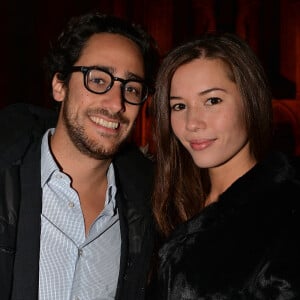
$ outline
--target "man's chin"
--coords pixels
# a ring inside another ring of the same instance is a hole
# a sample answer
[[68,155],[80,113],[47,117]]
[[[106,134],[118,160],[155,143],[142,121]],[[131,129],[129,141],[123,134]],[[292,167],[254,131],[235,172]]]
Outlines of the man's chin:
[[111,148],[100,147],[102,148],[93,149],[89,148],[91,149],[84,148],[86,149],[81,149],[81,152],[90,157],[99,160],[105,160],[112,159],[126,143],[126,141],[123,141],[122,143],[109,147]]

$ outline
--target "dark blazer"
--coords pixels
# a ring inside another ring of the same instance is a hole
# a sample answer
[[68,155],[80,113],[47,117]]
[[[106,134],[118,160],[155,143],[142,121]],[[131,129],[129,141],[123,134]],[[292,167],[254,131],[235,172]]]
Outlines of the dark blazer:
[[263,162],[258,164],[246,174],[240,178],[220,196],[218,201],[208,206],[198,215],[178,227],[159,252],[160,264],[157,282],[153,284],[149,299],[156,299],[181,300],[185,299],[234,300],[242,299],[249,300],[259,299],[268,300],[277,300],[300,299],[300,183],[295,178],[295,173],[286,158],[280,154],[274,154]]
[[[44,109],[24,104],[17,104],[0,111],[0,251],[0,300],[31,300],[38,299],[39,265],[40,230],[40,217],[42,206],[42,191],[40,185],[40,158],[41,138],[46,129],[55,126],[56,120],[56,114]],[[152,164],[135,146],[128,146],[118,153],[113,162],[116,176],[117,192],[116,199],[120,217],[121,239],[121,257],[116,299],[144,299],[144,292],[153,244],[153,230],[150,209],[150,199],[152,184]]]

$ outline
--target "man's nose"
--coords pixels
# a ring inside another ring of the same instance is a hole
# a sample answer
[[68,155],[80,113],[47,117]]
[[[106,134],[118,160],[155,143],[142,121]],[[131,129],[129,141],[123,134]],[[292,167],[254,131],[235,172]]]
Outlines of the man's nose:
[[104,94],[104,99],[103,104],[107,110],[108,109],[111,113],[117,113],[125,110],[125,104],[124,102],[121,83],[115,81],[111,89]]

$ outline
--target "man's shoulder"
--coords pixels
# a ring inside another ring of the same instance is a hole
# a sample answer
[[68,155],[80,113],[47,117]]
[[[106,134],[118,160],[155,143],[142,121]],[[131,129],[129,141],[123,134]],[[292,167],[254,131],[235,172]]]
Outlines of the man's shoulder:
[[30,143],[34,140],[41,137],[44,132],[49,128],[55,126],[57,115],[53,110],[25,103],[17,103],[5,107],[0,110],[0,162],[10,160],[16,158],[23,153]]
[[137,145],[133,143],[129,143],[121,149],[115,157],[113,161],[116,168],[127,173],[131,173],[135,174],[137,173],[144,174],[148,174],[148,173],[153,171],[153,161],[143,152],[141,150]]
[[0,127],[0,133],[6,133],[8,129],[28,130],[33,125],[37,123],[54,125],[56,122],[57,114],[54,110],[39,106],[27,103],[15,103],[5,107],[0,110],[0,124],[6,125],[6,127]]
[[134,144],[124,146],[121,151],[117,154],[113,161],[117,182],[121,185],[123,192],[128,192],[131,196],[134,194],[139,197],[143,197],[148,196],[151,192],[153,181],[153,162]]

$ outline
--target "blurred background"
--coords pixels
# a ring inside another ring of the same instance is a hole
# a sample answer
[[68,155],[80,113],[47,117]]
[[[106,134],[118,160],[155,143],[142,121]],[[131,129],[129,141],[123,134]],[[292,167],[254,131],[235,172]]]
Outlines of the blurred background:
[[[51,43],[61,31],[71,16],[77,15],[90,11],[97,10],[104,13],[116,15],[140,24],[151,33],[156,40],[162,57],[173,47],[182,42],[210,30],[220,30],[236,33],[247,41],[259,57],[267,72],[272,87],[275,129],[274,147],[290,154],[300,155],[300,0],[155,0],[89,0],[85,1],[71,0],[22,1],[12,0],[1,2],[0,6],[1,24],[0,28],[1,40],[1,58],[0,85],[1,89],[0,108],[9,104],[19,102],[25,102],[47,107],[51,107],[52,99],[45,81],[42,66],[42,61]],[[149,115],[149,102],[144,105],[136,127],[134,138],[139,145],[153,150],[151,134],[151,125],[153,121]]]

